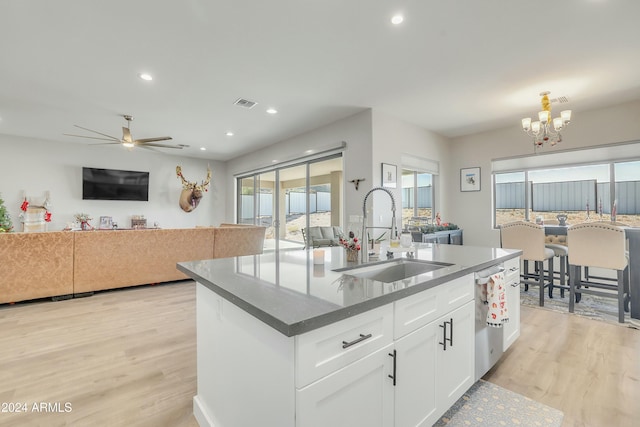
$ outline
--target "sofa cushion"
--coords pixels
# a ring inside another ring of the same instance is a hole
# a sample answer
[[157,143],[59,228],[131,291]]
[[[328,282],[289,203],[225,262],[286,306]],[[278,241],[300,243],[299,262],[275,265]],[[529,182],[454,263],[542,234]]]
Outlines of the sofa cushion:
[[322,239],[323,235],[321,229],[318,227],[309,227],[308,232],[308,236],[312,242],[318,239]]
[[324,239],[333,239],[335,236],[334,227],[328,226],[324,226],[320,228],[323,240]]

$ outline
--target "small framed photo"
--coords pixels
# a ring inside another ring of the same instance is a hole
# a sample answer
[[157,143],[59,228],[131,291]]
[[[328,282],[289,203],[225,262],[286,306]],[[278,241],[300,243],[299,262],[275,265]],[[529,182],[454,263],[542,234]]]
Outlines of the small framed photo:
[[112,229],[113,226],[112,221],[112,217],[108,216],[101,216],[100,219],[99,229]]
[[397,182],[397,166],[392,164],[382,163],[382,187],[392,188],[396,188]]
[[481,171],[480,167],[474,167],[470,168],[462,168],[460,171],[460,192],[467,192],[480,191],[481,187],[481,177],[480,173]]

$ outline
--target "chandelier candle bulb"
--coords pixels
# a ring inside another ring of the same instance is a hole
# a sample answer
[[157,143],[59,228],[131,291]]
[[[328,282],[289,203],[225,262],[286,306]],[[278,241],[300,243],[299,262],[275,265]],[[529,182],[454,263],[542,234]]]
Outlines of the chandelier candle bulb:
[[324,260],[325,256],[324,250],[320,249],[317,249],[313,251],[313,261],[314,265],[320,265],[324,264]]

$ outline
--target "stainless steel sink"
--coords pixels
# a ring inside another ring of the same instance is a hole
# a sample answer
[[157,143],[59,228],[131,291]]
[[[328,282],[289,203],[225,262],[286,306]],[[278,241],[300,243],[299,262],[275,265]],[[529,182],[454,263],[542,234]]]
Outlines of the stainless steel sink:
[[386,261],[372,265],[368,265],[340,270],[335,270],[357,277],[374,280],[386,283],[390,283],[451,266],[454,264],[436,262],[415,260],[403,258],[402,259]]

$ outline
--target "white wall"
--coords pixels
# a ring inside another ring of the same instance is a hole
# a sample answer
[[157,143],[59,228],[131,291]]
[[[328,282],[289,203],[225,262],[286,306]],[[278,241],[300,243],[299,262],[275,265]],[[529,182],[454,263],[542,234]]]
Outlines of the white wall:
[[[375,110],[373,116],[373,135],[372,142],[373,150],[372,167],[375,186],[381,186],[381,163],[396,165],[398,182],[395,189],[390,188],[394,196],[397,207],[397,227],[401,227],[402,206],[401,189],[402,155],[408,155],[418,158],[438,162],[443,173],[438,178],[439,186],[446,185],[449,178],[447,172],[449,161],[449,139],[430,131]],[[374,208],[375,214],[373,220],[374,226],[389,226],[391,219],[391,204],[387,197],[381,192],[376,192],[374,198]],[[443,205],[445,196],[442,191],[436,191],[434,203],[438,211]],[[447,220],[445,215],[442,220]]]
[[[464,244],[487,246],[499,246],[499,231],[492,228],[493,213],[492,208],[491,159],[529,155],[534,153],[531,139],[522,132],[518,117],[514,117],[514,125],[508,128],[466,136],[454,139],[450,147],[451,161],[448,173],[450,178],[444,189],[449,196],[445,199],[445,211],[447,219],[464,227]],[[544,152],[567,150],[614,143],[640,140],[640,102],[632,102],[592,111],[574,112],[571,125],[563,131],[563,142],[554,148],[544,148]],[[481,166],[481,191],[461,193],[459,187],[459,178],[460,168]]]
[[[116,146],[94,146],[78,143],[61,143],[0,135],[0,193],[11,216],[15,231],[21,231],[21,225],[19,217],[23,194],[39,198],[46,191],[50,191],[52,219],[48,226],[49,231],[61,230],[68,223],[74,221],[73,215],[80,212],[89,213],[93,218],[92,225],[98,226],[100,216],[111,216],[120,227],[129,227],[131,215],[145,215],[149,227],[158,222],[161,228],[189,228],[199,225],[216,225],[224,221],[224,206],[226,198],[226,167],[223,162],[202,160],[160,153],[143,149],[126,150]],[[149,202],[128,201],[104,201],[82,200],[82,166],[99,168],[150,171]],[[178,199],[182,188],[180,180],[176,176],[175,167],[181,165],[186,178],[191,181],[205,180],[207,163],[211,165],[213,176],[210,187],[196,210],[187,214],[178,207]]]
[[[273,165],[272,160],[285,161],[303,157],[306,151],[339,146],[342,141],[347,142],[347,147],[343,154],[344,168],[344,196],[345,204],[343,224],[347,224],[350,215],[362,213],[362,199],[373,181],[371,167],[372,160],[371,145],[371,110],[367,110],[317,129],[232,160],[227,163],[227,170],[229,177],[227,184],[227,219],[232,222],[235,218],[235,182],[234,175]],[[357,192],[350,180],[359,178],[365,178]]]
[[[381,186],[381,163],[389,163],[397,165],[398,177],[398,187],[391,189],[397,204],[397,226],[401,226],[401,193],[400,180],[402,155],[410,154],[414,156],[440,162],[446,172],[446,166],[449,161],[447,139],[436,134],[378,111],[367,110],[357,114],[250,154],[228,161],[227,170],[230,175],[242,173],[271,165],[271,160],[276,159],[280,161],[303,157],[306,150],[338,145],[342,140],[348,144],[344,156],[344,197],[345,205],[343,223],[346,231],[354,231],[358,236],[361,232],[361,224],[349,221],[351,216],[362,216],[362,205],[366,194],[371,188]],[[367,213],[369,224],[388,227],[391,223],[391,201],[384,192],[376,192],[372,194],[373,201],[367,203]],[[227,189],[227,215],[230,220],[235,218],[235,184],[230,176]],[[357,191],[351,180],[364,178]],[[447,174],[440,181],[447,182]]]

